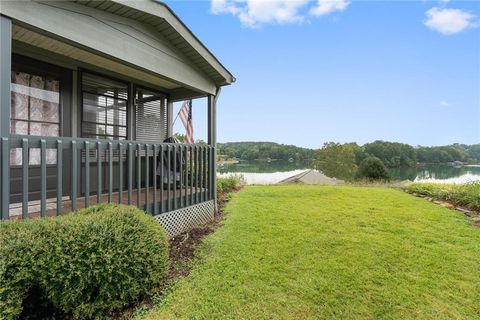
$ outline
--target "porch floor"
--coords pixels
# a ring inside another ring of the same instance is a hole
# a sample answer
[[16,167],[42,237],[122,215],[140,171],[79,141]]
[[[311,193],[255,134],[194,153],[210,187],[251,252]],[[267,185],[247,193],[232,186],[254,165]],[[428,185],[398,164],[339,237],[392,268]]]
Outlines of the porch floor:
[[[173,198],[178,202],[176,208],[185,207],[187,203],[196,203],[200,201],[202,197],[201,194],[207,189],[199,188],[197,193],[194,188],[191,193],[189,189],[175,190],[163,190],[163,194],[158,188],[156,192],[156,198],[158,210],[160,214],[160,200],[162,199],[164,203],[164,207],[163,212],[168,211],[168,200],[172,201],[170,210],[173,210]],[[137,189],[132,189],[131,205],[136,206],[140,206],[145,209],[147,190],[144,188],[140,188],[140,202],[137,201]],[[40,217],[41,208],[40,200],[33,200],[28,202],[28,217]],[[46,205],[47,216],[53,216],[57,215],[57,198],[47,198]],[[10,205],[10,218],[14,218],[21,219],[22,213],[22,203],[14,203]],[[89,196],[89,206],[99,203],[109,203],[109,193],[103,193],[100,198],[100,202],[97,202],[97,194]],[[69,196],[64,196],[62,199],[62,214],[68,213],[72,211],[72,202]],[[153,212],[153,202],[154,190],[150,187],[148,190],[148,198],[149,212]],[[85,197],[78,197],[76,202],[78,210],[85,207]],[[121,204],[128,205],[128,191],[122,191]],[[119,192],[112,192],[112,203],[120,203],[119,198]],[[193,197],[193,202],[191,201],[190,196]],[[195,200],[198,195],[198,201]]]

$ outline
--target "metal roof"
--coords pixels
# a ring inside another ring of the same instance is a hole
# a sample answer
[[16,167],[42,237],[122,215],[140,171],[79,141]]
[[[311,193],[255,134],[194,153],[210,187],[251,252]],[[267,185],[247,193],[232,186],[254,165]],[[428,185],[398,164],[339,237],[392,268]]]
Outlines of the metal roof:
[[135,1],[127,0],[118,0],[96,1],[75,0],[74,2],[90,7],[144,23],[149,25],[157,30],[190,60],[199,69],[207,76],[218,86],[228,85],[235,82],[235,78],[179,18],[165,3],[153,0],[139,0]]

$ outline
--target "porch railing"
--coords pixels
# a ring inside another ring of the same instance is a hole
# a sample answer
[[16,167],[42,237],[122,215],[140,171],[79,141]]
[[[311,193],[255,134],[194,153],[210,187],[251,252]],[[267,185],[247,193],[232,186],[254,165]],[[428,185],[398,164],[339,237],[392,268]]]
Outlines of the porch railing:
[[[16,217],[27,218],[34,215],[43,216],[58,215],[97,203],[107,202],[122,203],[136,206],[153,215],[157,215],[213,199],[215,195],[213,188],[214,171],[212,166],[214,153],[214,148],[207,145],[196,145],[156,143],[137,141],[117,141],[62,137],[15,136],[2,138],[0,151],[1,159],[1,189],[0,206],[2,220]],[[21,153],[21,163],[11,163],[11,149]],[[32,150],[40,154],[34,165],[30,156]],[[18,191],[14,196],[13,189]],[[50,155],[48,162],[47,151]]]

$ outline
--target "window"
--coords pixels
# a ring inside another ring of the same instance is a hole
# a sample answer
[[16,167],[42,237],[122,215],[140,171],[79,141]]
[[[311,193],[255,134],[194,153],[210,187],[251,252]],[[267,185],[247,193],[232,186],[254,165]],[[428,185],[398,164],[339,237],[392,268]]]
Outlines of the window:
[[[25,72],[18,70],[11,71],[11,128],[10,130],[12,134],[41,136],[60,136],[60,81],[53,77],[43,76]],[[22,165],[22,159],[21,149],[11,149],[10,160],[11,165]],[[30,165],[40,165],[40,149],[30,149],[29,160]],[[48,149],[46,154],[47,164],[56,164],[56,150],[52,149]]]
[[136,113],[136,140],[157,141],[163,142],[166,137],[166,96],[152,91],[141,88],[137,88],[135,97]]
[[123,140],[127,139],[127,115],[128,93],[128,85],[124,83],[120,82],[96,75],[84,72],[82,75],[82,137],[100,139]]

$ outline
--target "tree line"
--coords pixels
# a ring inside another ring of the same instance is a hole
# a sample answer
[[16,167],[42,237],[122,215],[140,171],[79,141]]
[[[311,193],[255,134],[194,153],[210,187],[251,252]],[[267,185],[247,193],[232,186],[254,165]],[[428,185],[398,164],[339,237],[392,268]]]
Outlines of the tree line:
[[421,146],[414,147],[407,144],[379,140],[360,146],[355,143],[347,143],[343,144],[331,142],[325,143],[322,148],[316,151],[313,162],[315,167],[323,172],[327,175],[347,180],[355,178],[372,178],[380,175],[381,179],[388,180],[387,168],[413,167],[420,163],[449,163],[457,161],[464,163],[477,163],[480,159],[480,144],[471,145],[457,144],[446,146],[425,147]]
[[[454,144],[446,146],[438,146],[428,147],[420,146],[414,147],[407,144],[379,140],[360,146],[355,143],[348,143],[341,145],[352,150],[355,155],[357,165],[367,156],[373,156],[378,158],[384,163],[386,167],[392,168],[407,167],[413,167],[420,163],[448,163],[458,161],[464,163],[477,163],[480,159],[480,144],[471,145],[459,144]],[[321,150],[330,145],[326,143]]]
[[311,149],[299,147],[292,145],[287,145],[270,142],[230,142],[226,143],[217,143],[217,154],[227,159],[254,160],[270,159],[281,160],[287,160],[291,159],[296,160],[305,160],[314,158],[315,151]]
[[[357,166],[368,156],[373,156],[381,160],[385,166],[390,168],[407,167],[413,167],[420,163],[447,163],[457,161],[465,163],[475,163],[480,161],[480,144],[471,145],[459,144],[429,147],[419,146],[414,147],[407,144],[379,140],[362,145],[355,143],[348,143],[342,144],[331,142],[325,143],[323,147],[317,150],[299,147],[292,145],[287,145],[270,142],[239,142],[217,143],[217,154],[227,159],[251,160],[272,159],[286,160],[291,159],[310,160],[308,159],[318,160],[318,158],[327,157],[331,159],[353,157],[354,161]],[[179,135],[178,138],[184,138]]]

